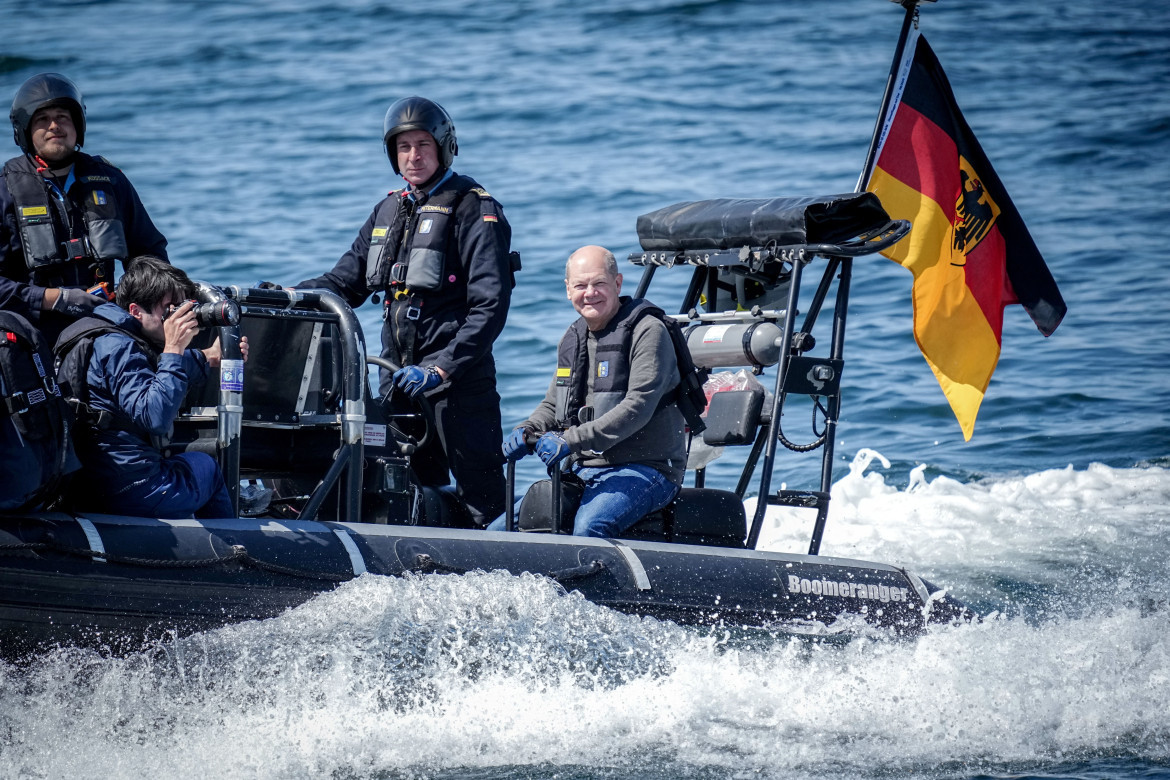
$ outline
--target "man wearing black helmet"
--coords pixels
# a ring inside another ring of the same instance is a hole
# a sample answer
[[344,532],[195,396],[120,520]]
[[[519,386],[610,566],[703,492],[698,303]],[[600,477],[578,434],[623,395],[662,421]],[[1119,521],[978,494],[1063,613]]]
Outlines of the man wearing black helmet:
[[128,178],[105,159],[80,152],[86,129],[85,105],[81,93],[70,79],[55,73],[42,73],[27,80],[16,93],[10,113],[15,142],[23,154],[6,162],[0,180],[0,306],[25,315],[37,323],[51,341],[74,319],[84,316],[108,299],[114,283],[115,263],[144,253],[166,258],[166,240],[153,224]]
[[324,288],[336,292],[355,307],[371,296],[383,296],[382,356],[401,368],[396,373],[382,371],[380,383],[383,394],[393,389],[414,397],[424,393],[434,407],[437,432],[412,458],[413,469],[423,485],[446,485],[454,475],[457,493],[471,513],[471,521],[481,528],[504,510],[503,458],[494,443],[502,436],[492,346],[503,327],[509,307],[515,256],[510,250],[511,231],[500,204],[472,179],[450,169],[458,148],[453,120],[440,105],[422,97],[408,97],[391,104],[384,121],[383,142],[394,171],[409,184],[378,203],[350,248],[328,274],[298,283],[298,289]]

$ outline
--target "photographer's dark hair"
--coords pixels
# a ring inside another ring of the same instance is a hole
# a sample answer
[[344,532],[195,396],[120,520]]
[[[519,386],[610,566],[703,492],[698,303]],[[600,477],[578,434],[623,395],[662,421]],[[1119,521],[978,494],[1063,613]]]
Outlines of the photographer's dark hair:
[[196,286],[184,271],[155,256],[149,255],[142,255],[132,259],[127,265],[127,269],[119,281],[116,291],[116,303],[124,309],[128,310],[131,303],[136,303],[145,309],[150,310],[170,297],[176,303],[196,297]]

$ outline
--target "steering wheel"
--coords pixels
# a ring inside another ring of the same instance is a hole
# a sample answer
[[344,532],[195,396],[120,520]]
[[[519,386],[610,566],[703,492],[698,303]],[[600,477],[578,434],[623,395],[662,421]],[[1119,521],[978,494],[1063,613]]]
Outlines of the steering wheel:
[[[386,416],[388,425],[398,441],[413,445],[414,450],[420,449],[429,438],[434,425],[434,410],[429,400],[421,394],[413,398],[403,393],[396,393],[392,386],[385,394],[377,398],[377,402]],[[398,371],[400,367],[388,359],[373,355],[366,355],[366,362],[392,372]],[[399,424],[404,421],[409,422],[405,427]]]

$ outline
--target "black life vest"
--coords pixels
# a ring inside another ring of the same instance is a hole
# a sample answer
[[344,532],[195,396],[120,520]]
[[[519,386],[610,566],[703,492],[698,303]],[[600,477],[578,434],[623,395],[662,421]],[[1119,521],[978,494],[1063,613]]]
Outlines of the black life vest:
[[[40,174],[28,156],[13,158],[4,165],[3,174],[14,201],[25,261],[34,282],[40,282],[52,266],[67,263],[97,265],[102,278],[113,281],[114,261],[127,259],[128,246],[113,183],[121,173],[105,159],[77,152],[73,168],[74,181],[65,200],[55,196],[53,186]],[[79,211],[81,224],[75,219]]]
[[0,452],[0,509],[23,509],[41,506],[52,500],[64,475],[77,468],[70,437],[72,419],[55,378],[52,354],[42,334],[23,317],[13,312],[0,311]]
[[[501,220],[495,200],[470,177],[452,174],[432,196],[416,195],[417,201],[409,196],[405,190],[396,191],[381,203],[375,215],[366,262],[366,280],[368,288],[374,291],[385,291],[387,299],[383,314],[390,336],[383,335],[383,355],[398,365],[409,365],[415,363],[415,349],[422,307],[428,295],[460,294],[448,279],[453,277],[457,284],[466,284],[466,274],[449,264],[459,264],[463,258],[448,256],[448,250],[453,248],[457,212],[465,196],[473,194],[479,198],[481,217],[489,222]],[[513,270],[519,269],[518,255],[513,253]]]
[[[91,405],[87,375],[92,358],[94,341],[100,336],[111,333],[118,333],[133,339],[146,355],[152,370],[157,370],[159,355],[158,348],[144,337],[99,317],[89,316],[74,321],[61,333],[54,348],[57,367],[57,381],[77,420],[85,425],[77,427],[79,432],[86,426],[98,430],[124,430],[142,436],[143,432],[138,426],[128,423],[119,424],[114,415],[105,410],[94,410]],[[155,446],[160,446],[161,441],[154,441]]]
[[[455,222],[455,214],[463,198],[470,192],[479,197],[483,215],[499,219],[494,199],[471,178],[454,173],[435,194],[415,202],[405,190],[396,191],[381,203],[375,216],[366,263],[366,282],[370,290],[388,290],[394,293],[425,293],[439,290],[447,276],[445,272],[448,249]],[[409,234],[409,251],[405,257],[401,256],[405,238]]]

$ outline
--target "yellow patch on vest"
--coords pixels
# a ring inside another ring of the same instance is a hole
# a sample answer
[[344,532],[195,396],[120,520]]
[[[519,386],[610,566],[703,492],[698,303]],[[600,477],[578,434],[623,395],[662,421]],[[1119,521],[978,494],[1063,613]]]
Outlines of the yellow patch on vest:
[[567,367],[558,367],[556,375],[558,378],[565,377],[569,377],[571,374],[571,368]]
[[47,215],[47,207],[41,206],[35,207],[22,207],[21,211],[21,215],[26,217],[31,216],[43,216]]
[[384,237],[388,232],[388,227],[374,227],[371,236],[374,237]]

